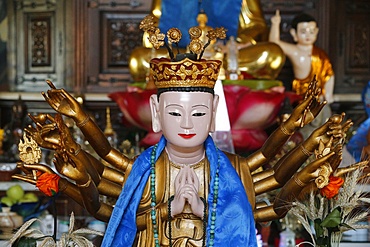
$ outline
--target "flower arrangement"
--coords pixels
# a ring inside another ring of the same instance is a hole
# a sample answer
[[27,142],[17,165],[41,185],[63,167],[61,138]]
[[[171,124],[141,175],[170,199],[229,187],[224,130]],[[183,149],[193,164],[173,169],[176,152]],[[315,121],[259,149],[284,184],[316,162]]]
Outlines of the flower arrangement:
[[[366,221],[370,210],[368,206],[364,206],[364,204],[370,203],[370,199],[364,195],[365,187],[368,181],[367,177],[363,173],[364,168],[369,164],[369,159],[349,166],[345,168],[339,168],[329,177],[329,181],[327,185],[315,190],[311,190],[306,199],[294,202],[294,206],[290,212],[297,217],[311,237],[313,242],[312,246],[319,246],[334,247],[335,243],[339,243],[342,237],[343,232],[354,229],[359,229],[368,228],[370,226],[358,224],[362,221]],[[341,176],[336,174],[343,174]]]
[[52,247],[69,247],[67,246],[93,247],[94,245],[84,236],[92,234],[100,236],[104,236],[102,232],[90,229],[84,228],[78,229],[74,231],[74,223],[75,221],[73,211],[70,218],[69,229],[67,233],[63,233],[60,239],[57,242],[52,236],[48,236],[44,234],[39,230],[35,228],[30,228],[32,224],[39,220],[36,218],[31,219],[24,223],[9,241],[10,246],[36,246],[36,241],[41,243],[37,246]]

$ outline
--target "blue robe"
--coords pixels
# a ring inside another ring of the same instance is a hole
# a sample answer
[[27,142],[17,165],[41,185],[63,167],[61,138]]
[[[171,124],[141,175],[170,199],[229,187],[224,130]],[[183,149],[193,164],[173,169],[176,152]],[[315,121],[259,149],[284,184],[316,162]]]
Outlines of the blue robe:
[[[218,198],[216,212],[216,222],[214,246],[257,246],[256,233],[253,212],[243,185],[237,173],[224,153],[217,149],[210,135],[205,142],[206,155],[209,161],[211,176],[211,183],[209,191],[208,200],[209,210],[208,215],[211,215],[212,203],[214,192],[213,186],[218,164],[219,162],[219,183]],[[131,246],[134,242],[137,230],[136,223],[136,216],[137,210],[144,188],[148,181],[150,174],[150,159],[153,147],[150,147],[141,154],[136,160],[128,177],[123,189],[115,206],[104,237],[102,247],[120,246],[124,247]],[[163,136],[158,144],[156,155],[156,161],[166,145],[166,141]],[[207,244],[210,236],[210,224],[211,220],[208,216],[207,233]]]

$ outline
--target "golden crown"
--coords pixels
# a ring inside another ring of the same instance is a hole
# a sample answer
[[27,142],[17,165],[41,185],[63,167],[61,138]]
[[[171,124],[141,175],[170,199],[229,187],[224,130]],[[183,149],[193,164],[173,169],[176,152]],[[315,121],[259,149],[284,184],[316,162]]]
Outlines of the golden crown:
[[156,58],[151,60],[150,65],[151,71],[155,81],[156,88],[181,87],[201,87],[214,88],[215,83],[218,77],[222,62],[218,60],[206,60],[194,61],[188,58],[182,60],[177,62],[173,62],[169,59],[165,58]]
[[181,40],[182,34],[180,30],[176,28],[172,28],[167,31],[167,35],[163,34],[157,26],[152,16],[148,15],[141,21],[140,28],[141,29],[149,34],[148,38],[154,48],[158,49],[162,46],[166,47],[169,53],[170,59],[164,58],[155,58],[150,61],[150,68],[154,78],[157,88],[180,87],[202,87],[213,88],[218,77],[222,62],[218,60],[208,60],[202,59],[202,55],[212,40],[226,38],[226,29],[222,27],[208,30],[206,36],[209,40],[205,43],[201,40],[202,30],[198,27],[192,27],[189,29],[189,33],[191,41],[188,47],[190,53],[181,54],[178,52],[175,57],[172,47],[173,44],[178,47],[178,42]]

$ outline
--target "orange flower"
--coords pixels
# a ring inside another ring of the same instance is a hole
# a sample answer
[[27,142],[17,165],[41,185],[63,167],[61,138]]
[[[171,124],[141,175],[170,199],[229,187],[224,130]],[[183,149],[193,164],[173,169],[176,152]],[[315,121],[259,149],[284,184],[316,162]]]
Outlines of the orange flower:
[[343,185],[344,181],[342,178],[333,176],[330,176],[329,179],[329,184],[321,189],[320,191],[321,195],[325,196],[326,198],[330,199],[337,195],[341,186]]
[[39,190],[48,196],[52,196],[58,193],[59,189],[58,184],[60,177],[59,175],[55,174],[42,173],[40,176],[38,173],[36,184],[36,188],[37,186]]

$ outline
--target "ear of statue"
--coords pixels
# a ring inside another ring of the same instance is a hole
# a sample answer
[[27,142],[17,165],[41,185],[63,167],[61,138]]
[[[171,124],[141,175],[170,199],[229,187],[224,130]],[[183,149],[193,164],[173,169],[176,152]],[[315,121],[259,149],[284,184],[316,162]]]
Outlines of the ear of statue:
[[213,103],[212,119],[211,120],[210,132],[214,132],[215,130],[216,121],[216,117],[217,109],[219,101],[219,96],[215,94],[214,96]]
[[150,98],[150,105],[152,120],[152,126],[153,132],[157,133],[161,131],[161,127],[159,109],[159,104],[157,95],[153,94]]
[[290,31],[290,33],[296,43],[298,40],[296,30],[297,29],[291,28]]

